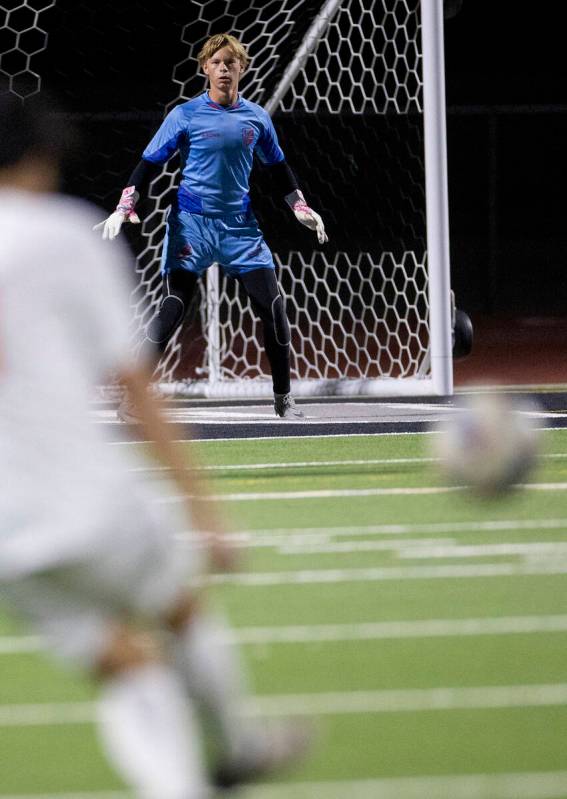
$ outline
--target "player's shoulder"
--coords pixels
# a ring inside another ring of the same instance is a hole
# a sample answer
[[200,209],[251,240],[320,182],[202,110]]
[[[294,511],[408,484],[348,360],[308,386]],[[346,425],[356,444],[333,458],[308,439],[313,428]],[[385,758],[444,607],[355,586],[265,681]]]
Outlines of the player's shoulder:
[[270,117],[266,110],[260,105],[241,96],[239,99],[244,109],[245,109],[250,113],[254,115],[263,122],[266,122],[270,120]]
[[204,102],[204,92],[196,97],[178,104],[174,106],[169,113],[175,116],[184,116],[189,117],[203,106]]

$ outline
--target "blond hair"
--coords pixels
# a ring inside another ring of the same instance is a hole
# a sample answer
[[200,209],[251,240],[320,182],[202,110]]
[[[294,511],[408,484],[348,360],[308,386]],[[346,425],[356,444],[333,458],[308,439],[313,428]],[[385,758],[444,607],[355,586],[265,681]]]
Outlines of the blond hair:
[[197,57],[201,69],[206,61],[212,57],[217,51],[225,47],[229,47],[235,56],[241,62],[243,69],[248,65],[250,58],[246,49],[237,38],[228,33],[220,33],[212,36],[207,40],[201,49]]

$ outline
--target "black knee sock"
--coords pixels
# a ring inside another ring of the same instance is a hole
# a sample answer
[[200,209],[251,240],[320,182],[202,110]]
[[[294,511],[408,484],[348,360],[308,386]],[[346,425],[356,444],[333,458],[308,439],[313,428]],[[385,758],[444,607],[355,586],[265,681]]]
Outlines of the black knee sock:
[[290,332],[283,301],[273,269],[260,268],[244,275],[239,279],[250,299],[253,310],[260,317],[263,327],[265,349],[271,368],[274,393],[281,394],[290,393]]
[[168,343],[184,319],[192,299],[197,281],[197,275],[182,269],[178,269],[163,276],[163,297],[159,310],[150,323],[138,354],[138,358],[146,362],[151,368],[155,368]]

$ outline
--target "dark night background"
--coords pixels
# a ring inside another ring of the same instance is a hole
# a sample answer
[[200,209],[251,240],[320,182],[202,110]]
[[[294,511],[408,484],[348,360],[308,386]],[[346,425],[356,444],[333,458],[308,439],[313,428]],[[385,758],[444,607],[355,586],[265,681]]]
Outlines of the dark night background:
[[[452,279],[459,305],[473,315],[489,317],[567,317],[567,280],[565,276],[567,245],[564,194],[567,153],[567,92],[565,80],[562,2],[546,0],[536,5],[508,0],[463,0],[461,10],[445,22],[445,47]],[[178,94],[171,82],[171,66],[183,59],[187,47],[180,42],[179,32],[195,12],[191,1],[161,0],[157,17],[155,0],[97,0],[59,0],[43,18],[50,33],[48,52],[36,55],[33,64],[44,82],[79,118],[87,143],[84,171],[70,188],[111,210],[123,184],[167,106]],[[304,183],[322,211],[329,215],[330,231],[337,245],[350,228],[348,195],[343,215],[325,207],[324,197],[346,183],[329,168],[325,189],[310,185],[308,163],[296,164],[300,173],[308,172]],[[274,228],[265,232],[271,244],[287,211],[279,207],[266,214]],[[318,3],[305,0],[300,12],[298,41]],[[88,142],[104,140],[112,143],[101,162]],[[363,174],[354,191],[367,194],[369,207],[374,199]],[[284,143],[288,137],[285,121],[276,119]],[[294,126],[288,140],[300,141],[300,135]],[[354,136],[351,131],[340,135],[339,144]],[[217,29],[231,29],[228,16]],[[197,22],[190,33],[199,40],[200,35]],[[355,124],[385,124],[362,120],[359,114]],[[301,247],[301,230],[291,244]],[[248,6],[235,1],[229,8],[244,8]],[[338,143],[326,141],[327,151]],[[403,144],[404,134],[393,132]],[[446,0],[457,7],[460,0]]]
[[469,311],[516,316],[564,316],[567,312],[567,280],[565,276],[567,249],[564,194],[566,167],[567,101],[564,61],[564,33],[560,15],[562,3],[549,1],[534,6],[526,3],[479,0],[465,0],[460,13],[445,22],[445,45],[452,278],[458,302]]
[[[464,0],[458,14],[445,20],[445,47],[452,279],[459,305],[472,314],[503,316],[567,316],[567,235],[564,193],[567,156],[567,93],[564,60],[564,31],[559,0],[545,0],[536,6],[514,0]],[[158,97],[163,105],[172,99],[162,91],[168,80],[171,61],[180,54],[173,49],[163,75],[146,90],[143,102],[139,91],[148,70],[135,61],[128,92],[130,107],[155,108]],[[147,38],[130,44],[133,59],[140,59],[140,52],[151,50],[152,4],[137,3],[140,13],[147,4],[150,10],[138,17]],[[163,5],[173,26],[187,20],[187,4],[170,0]],[[129,143],[132,156],[122,170],[128,172],[136,147],[147,135],[143,125]],[[130,3],[118,4],[124,8],[123,25],[128,27]],[[285,220],[276,215],[279,226],[285,226]],[[270,213],[284,214],[280,207]],[[306,169],[298,162],[299,172]]]

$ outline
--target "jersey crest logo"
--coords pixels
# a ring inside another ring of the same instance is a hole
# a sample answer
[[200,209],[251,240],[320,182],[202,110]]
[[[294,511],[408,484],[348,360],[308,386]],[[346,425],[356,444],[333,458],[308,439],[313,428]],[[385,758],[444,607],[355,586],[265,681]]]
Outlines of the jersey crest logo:
[[253,144],[254,140],[254,128],[242,128],[242,142],[244,147],[249,147]]
[[176,259],[182,259],[186,258],[191,255],[193,251],[191,245],[187,242],[178,253],[176,257],[178,258]]

